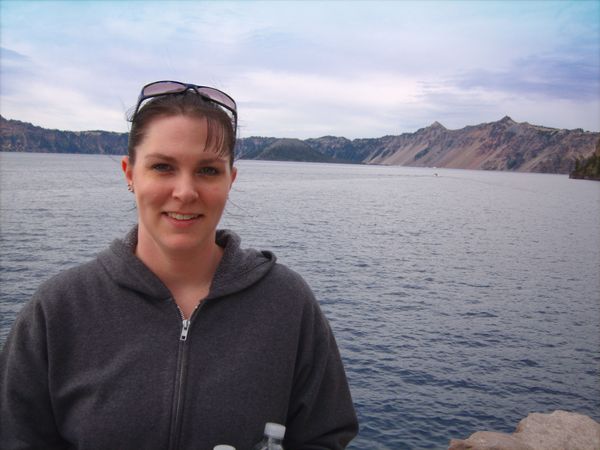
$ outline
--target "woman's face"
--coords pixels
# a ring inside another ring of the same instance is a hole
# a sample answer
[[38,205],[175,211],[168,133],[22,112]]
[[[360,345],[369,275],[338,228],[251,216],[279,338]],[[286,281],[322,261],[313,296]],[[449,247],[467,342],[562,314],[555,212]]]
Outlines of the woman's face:
[[155,118],[149,125],[143,139],[136,149],[135,164],[131,164],[127,156],[123,158],[122,165],[128,183],[133,186],[138,212],[139,227],[137,252],[156,254],[156,252],[181,254],[209,248],[215,245],[215,233],[227,200],[228,194],[236,175],[236,169],[231,167],[229,157],[218,156],[218,149],[207,146],[207,120],[200,118],[180,115]]

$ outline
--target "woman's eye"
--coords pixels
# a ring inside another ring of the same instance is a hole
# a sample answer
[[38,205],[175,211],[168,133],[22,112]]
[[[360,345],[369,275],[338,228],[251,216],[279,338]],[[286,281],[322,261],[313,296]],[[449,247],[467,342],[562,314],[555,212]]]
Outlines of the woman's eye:
[[162,163],[158,163],[153,165],[152,164],[152,169],[159,172],[166,172],[171,170],[171,166],[168,164]]
[[204,175],[217,175],[219,170],[213,167],[203,167],[198,170],[199,174]]

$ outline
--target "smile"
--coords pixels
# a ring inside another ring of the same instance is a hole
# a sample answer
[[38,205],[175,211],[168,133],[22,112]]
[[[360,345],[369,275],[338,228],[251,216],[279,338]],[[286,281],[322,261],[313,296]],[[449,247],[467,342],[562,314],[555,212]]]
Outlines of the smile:
[[200,214],[182,214],[171,212],[167,212],[169,213],[166,213],[168,217],[178,220],[190,220],[198,218],[202,215]]

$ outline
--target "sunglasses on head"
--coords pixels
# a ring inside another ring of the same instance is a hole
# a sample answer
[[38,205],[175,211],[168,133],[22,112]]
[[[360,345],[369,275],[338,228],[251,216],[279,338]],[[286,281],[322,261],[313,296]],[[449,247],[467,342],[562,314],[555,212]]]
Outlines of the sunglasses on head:
[[131,121],[134,120],[144,101],[152,98],[167,95],[183,93],[189,90],[191,90],[205,99],[220,106],[230,113],[233,119],[234,131],[237,129],[237,106],[232,97],[217,89],[210,87],[173,81],[157,81],[148,84],[143,87],[138,98],[137,104],[134,112],[131,116]]

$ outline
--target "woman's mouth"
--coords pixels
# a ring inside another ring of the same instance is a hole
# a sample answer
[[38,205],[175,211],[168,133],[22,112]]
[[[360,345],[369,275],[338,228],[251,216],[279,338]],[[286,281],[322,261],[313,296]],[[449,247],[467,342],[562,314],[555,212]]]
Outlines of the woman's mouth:
[[202,214],[187,214],[171,212],[167,212],[166,214],[167,216],[176,220],[191,220],[199,218]]

